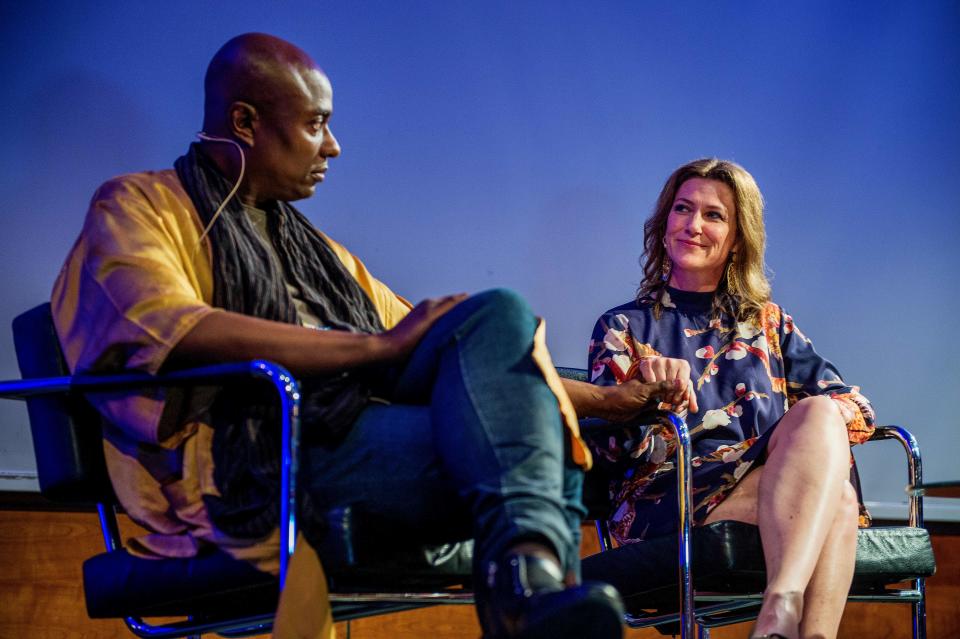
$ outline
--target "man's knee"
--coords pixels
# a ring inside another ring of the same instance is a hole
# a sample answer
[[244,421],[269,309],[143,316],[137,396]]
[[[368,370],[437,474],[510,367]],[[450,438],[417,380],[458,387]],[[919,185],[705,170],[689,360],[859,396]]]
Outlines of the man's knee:
[[465,302],[475,306],[473,314],[494,321],[510,323],[516,323],[524,326],[533,324],[535,320],[533,313],[528,304],[520,295],[509,289],[497,288],[481,292],[471,297]]
[[517,293],[511,289],[503,288],[495,288],[484,291],[473,296],[483,308],[489,308],[509,313],[515,312],[529,314],[531,313],[529,306],[525,300]]

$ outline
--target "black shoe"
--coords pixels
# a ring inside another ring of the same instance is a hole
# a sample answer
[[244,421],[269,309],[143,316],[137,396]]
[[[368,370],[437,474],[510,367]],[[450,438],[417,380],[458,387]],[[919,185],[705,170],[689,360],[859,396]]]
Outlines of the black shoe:
[[477,609],[485,639],[622,639],[623,607],[619,594],[612,586],[597,582],[592,582],[565,588],[561,572],[553,562],[537,556],[513,554],[497,562],[490,562],[482,584],[477,585]]

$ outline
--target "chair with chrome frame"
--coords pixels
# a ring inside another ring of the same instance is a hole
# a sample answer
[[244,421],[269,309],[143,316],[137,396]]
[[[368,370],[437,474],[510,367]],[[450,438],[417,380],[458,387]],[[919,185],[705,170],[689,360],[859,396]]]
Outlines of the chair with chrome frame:
[[[606,522],[610,513],[607,480],[588,472],[584,498],[591,519],[596,520],[601,552],[583,560],[583,578],[604,581],[615,586],[624,598],[628,610],[626,621],[631,628],[655,627],[665,634],[679,634],[682,638],[709,637],[709,628],[756,619],[766,579],[764,562],[758,527],[740,522],[723,520],[707,526],[692,528],[691,445],[685,423],[673,414],[659,413],[650,415],[673,428],[678,442],[676,463],[680,510],[677,534],[614,548]],[[855,575],[848,601],[864,602],[907,603],[912,605],[913,638],[926,638],[925,578],[934,574],[935,563],[928,531],[923,528],[922,496],[916,492],[911,496],[908,526],[871,527],[859,530]],[[898,426],[880,426],[870,440],[898,440],[906,451],[909,484],[920,485],[922,477],[920,453],[916,440],[906,429]],[[563,369],[563,376],[587,381],[586,370]],[[587,426],[595,433],[602,432],[602,423]],[[898,588],[891,585],[910,580],[910,587]]]
[[[43,304],[15,318],[13,325],[16,350],[23,379],[0,383],[0,398],[26,400],[42,495],[54,503],[97,508],[107,551],[84,561],[84,593],[90,618],[123,618],[131,631],[140,637],[171,638],[214,632],[230,637],[269,632],[297,532],[295,503],[299,433],[299,393],[297,381],[280,366],[264,361],[217,365],[162,374],[69,375],[52,322],[49,304]],[[83,399],[86,393],[131,391],[147,388],[248,383],[252,380],[273,387],[282,415],[283,456],[280,504],[282,535],[279,579],[217,550],[205,550],[194,558],[152,560],[135,557],[122,548],[117,516],[118,504],[106,472],[99,414]],[[385,556],[363,542],[362,525],[347,508],[326,513],[327,533],[318,551],[331,582],[331,604],[337,621],[443,603],[470,604],[471,543],[412,548]],[[183,620],[148,623],[146,617],[175,617]]]
[[[51,319],[49,304],[43,304],[14,319],[15,343],[23,379],[0,383],[0,397],[27,401],[42,494],[54,502],[97,507],[107,551],[84,562],[84,591],[89,615],[94,618],[123,618],[132,632],[141,637],[175,638],[211,632],[233,637],[270,631],[277,599],[297,534],[295,497],[299,435],[299,385],[282,367],[263,361],[213,366],[164,374],[69,375]],[[261,572],[218,551],[206,551],[194,558],[151,560],[135,557],[122,549],[117,518],[117,502],[104,465],[100,416],[83,398],[85,393],[175,386],[222,385],[253,380],[272,386],[282,411],[283,452],[281,492],[282,544],[280,578]],[[678,438],[678,488],[683,506],[677,536],[613,549],[604,522],[609,506],[603,479],[588,474],[586,500],[605,551],[584,560],[584,576],[615,584],[633,608],[626,621],[633,627],[655,626],[691,639],[696,629],[705,637],[709,627],[748,619],[755,615],[763,582],[763,565],[756,528],[726,521],[692,531],[689,440],[685,424],[672,414],[653,411],[648,418],[666,420]],[[326,513],[327,533],[318,551],[330,581],[330,597],[336,621],[439,604],[472,604],[470,542],[384,553],[363,532],[363,521],[347,508]],[[911,502],[911,527],[861,531],[855,587],[851,599],[911,602],[914,608],[914,637],[925,638],[923,578],[934,572],[929,537],[922,528],[922,500],[916,495]],[[921,482],[919,452],[911,435],[895,427],[879,429],[875,438],[898,438],[911,454],[911,484]],[[885,584],[909,578],[915,581],[913,590],[886,591]],[[583,432],[602,431],[608,425],[591,419],[582,423]],[[585,370],[558,368],[563,377],[586,380]],[[156,616],[185,618],[151,625],[143,619]]]

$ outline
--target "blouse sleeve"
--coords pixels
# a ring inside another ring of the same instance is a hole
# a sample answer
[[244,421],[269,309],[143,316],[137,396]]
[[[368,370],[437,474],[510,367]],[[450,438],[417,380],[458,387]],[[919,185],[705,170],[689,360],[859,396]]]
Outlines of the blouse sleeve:
[[591,383],[602,386],[610,386],[619,384],[629,379],[628,375],[634,367],[635,356],[631,347],[632,339],[629,328],[629,320],[625,315],[607,312],[597,320],[590,340],[588,352],[588,368]]
[[630,316],[615,309],[601,316],[596,323],[590,341],[588,355],[588,366],[591,382],[597,385],[606,386],[620,384],[637,376],[639,362],[648,357],[661,355],[648,344],[639,343],[634,337],[630,327]]
[[875,415],[869,400],[860,393],[859,387],[847,384],[832,363],[818,354],[810,340],[796,326],[792,317],[781,309],[777,308],[779,318],[778,327],[780,352],[784,364],[786,393],[790,407],[802,398],[819,395],[828,396],[837,403],[847,427],[850,444],[861,443],[869,439],[875,428]]

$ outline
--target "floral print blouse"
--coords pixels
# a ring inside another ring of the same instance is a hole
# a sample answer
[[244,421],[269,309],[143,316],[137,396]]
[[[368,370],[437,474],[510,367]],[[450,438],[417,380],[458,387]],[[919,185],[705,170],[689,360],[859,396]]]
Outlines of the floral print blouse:
[[[762,310],[758,325],[733,321],[726,313],[715,317],[712,306],[713,293],[686,292],[668,287],[663,297],[661,319],[654,319],[652,298],[629,302],[604,313],[597,322],[589,345],[589,370],[592,383],[612,386],[638,376],[639,361],[652,355],[687,359],[700,411],[696,414],[680,413],[687,421],[691,439],[694,486],[694,521],[700,523],[762,455],[772,430],[791,405],[806,396],[825,395],[837,402],[846,423],[851,444],[865,442],[873,432],[874,412],[857,387],[847,385],[833,365],[817,353],[809,339],[796,327],[792,317],[771,301]],[[640,429],[627,429],[610,435],[607,441],[591,442],[598,463],[614,475],[610,490],[615,510],[610,519],[612,534],[622,544],[673,531],[677,515],[673,461],[675,444],[671,429],[661,424]]]

